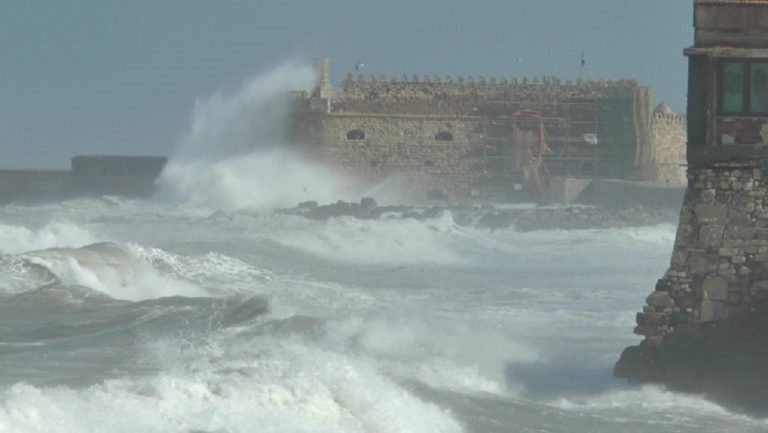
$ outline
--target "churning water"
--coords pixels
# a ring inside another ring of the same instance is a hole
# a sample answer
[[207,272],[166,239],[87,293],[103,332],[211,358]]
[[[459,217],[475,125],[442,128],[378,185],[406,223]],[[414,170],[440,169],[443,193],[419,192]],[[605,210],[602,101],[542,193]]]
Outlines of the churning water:
[[33,207],[10,206],[0,209],[0,246],[3,250],[0,278],[0,432],[619,432],[766,431],[768,423],[732,414],[699,398],[671,393],[656,387],[630,389],[611,377],[612,364],[624,347],[638,341],[631,333],[634,313],[667,264],[674,233],[674,224],[634,229],[532,232],[490,231],[457,226],[449,214],[427,221],[401,219],[366,221],[342,218],[321,222],[290,216],[233,212],[206,217],[195,207],[106,199]]
[[621,349],[638,341],[631,333],[636,311],[667,266],[674,237],[674,224],[634,229],[531,232],[491,231],[458,226],[448,212],[431,220],[389,219],[366,221],[344,218],[315,221],[263,211],[306,198],[342,199],[345,182],[323,168],[300,161],[269,146],[250,147],[247,137],[279,143],[274,137],[247,130],[243,112],[274,114],[263,108],[273,91],[293,87],[268,84],[288,76],[306,79],[300,68],[288,67],[267,79],[259,78],[231,96],[215,96],[197,105],[190,135],[164,177],[160,197],[146,202],[106,198],[39,206],[4,206],[0,215],[0,432],[210,432],[361,432],[365,433],[494,432],[764,432],[768,423],[740,416],[699,398],[672,393],[657,387],[630,389],[610,375]]

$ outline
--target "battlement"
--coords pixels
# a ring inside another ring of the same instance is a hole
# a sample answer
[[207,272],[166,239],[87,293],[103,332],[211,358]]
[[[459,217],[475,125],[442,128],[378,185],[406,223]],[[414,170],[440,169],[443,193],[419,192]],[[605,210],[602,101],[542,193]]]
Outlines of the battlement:
[[665,121],[671,123],[677,123],[683,125],[687,124],[687,117],[685,114],[673,113],[657,113],[659,112],[653,114],[653,121]]
[[527,78],[506,78],[466,77],[405,75],[401,76],[371,75],[367,78],[361,73],[356,78],[349,73],[346,79],[339,84],[339,99],[439,99],[469,97],[484,97],[494,99],[511,99],[537,101],[579,99],[593,99],[628,98],[640,87],[635,80],[601,80],[597,81],[561,80],[555,77]]

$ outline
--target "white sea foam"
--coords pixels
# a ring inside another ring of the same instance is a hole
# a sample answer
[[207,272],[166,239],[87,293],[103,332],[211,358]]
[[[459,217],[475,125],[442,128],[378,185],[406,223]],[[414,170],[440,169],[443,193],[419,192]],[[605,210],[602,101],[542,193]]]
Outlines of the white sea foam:
[[[311,221],[298,217],[248,212],[222,213],[216,218],[191,218],[183,211],[164,215],[162,204],[131,202],[97,210],[98,214],[120,219],[125,207],[131,213],[112,227],[70,203],[65,216],[80,223],[50,239],[39,230],[15,231],[22,252],[37,247],[78,247],[93,240],[114,239],[116,252],[92,258],[90,253],[57,250],[44,254],[5,254],[0,279],[11,276],[13,267],[29,271],[29,260],[37,260],[69,284],[88,284],[113,297],[139,300],[174,294],[193,296],[198,289],[208,297],[255,293],[269,301],[270,313],[239,320],[238,311],[213,312],[232,319],[225,328],[190,330],[185,316],[174,326],[178,311],[165,316],[168,302],[142,304],[164,320],[142,324],[137,345],[113,348],[140,354],[141,373],[132,374],[133,364],[116,367],[120,374],[96,385],[42,387],[22,383],[72,383],[70,374],[47,366],[89,365],[90,347],[109,335],[82,336],[72,352],[45,345],[46,358],[30,352],[28,369],[6,374],[0,390],[0,431],[17,433],[57,431],[238,432],[260,431],[397,432],[455,432],[481,418],[498,429],[600,432],[619,431],[624,422],[631,431],[705,431],[713,422],[720,431],[763,431],[765,423],[733,415],[706,401],[653,389],[613,391],[598,395],[592,393],[610,386],[610,366],[622,348],[630,344],[633,314],[667,265],[675,227],[518,233],[511,230],[490,231],[457,226],[449,214],[426,220],[404,219]],[[0,342],[17,354],[0,360],[11,364],[25,355],[19,348],[34,341],[9,341]],[[605,382],[581,391],[580,380],[592,377],[592,367]],[[542,382],[567,379],[572,372],[577,378],[565,391]],[[211,313],[194,302],[185,307],[192,318]],[[29,326],[4,314],[2,326]],[[43,330],[54,316],[30,322]],[[168,335],[186,335],[190,341],[177,341]],[[147,270],[149,277],[138,275],[137,268]],[[55,205],[48,209],[59,220]],[[558,421],[544,425],[551,415]]]
[[381,364],[384,369],[401,378],[417,380],[434,388],[466,393],[487,393],[502,394],[515,393],[522,390],[508,383],[504,375],[505,365],[509,362],[531,362],[537,359],[536,351],[513,340],[510,336],[497,331],[445,320],[420,318],[401,314],[399,318],[391,314],[384,318],[365,319],[358,317],[337,321],[331,321],[326,327],[326,342],[339,350],[351,350],[357,356],[367,357]]
[[755,419],[747,416],[733,413],[719,405],[699,396],[677,393],[656,385],[646,385],[639,388],[615,391],[611,391],[595,396],[575,398],[562,398],[549,403],[553,406],[570,411],[594,413],[623,413],[625,417],[646,420],[650,416],[656,417],[656,423],[683,424],[695,425],[706,419],[716,422],[724,427],[729,426],[740,428],[747,426],[758,429],[747,431],[760,431],[764,428],[768,429],[768,420]]
[[406,219],[363,220],[348,217],[333,218],[309,230],[292,233],[285,233],[275,240],[280,243],[332,261],[354,264],[395,265],[433,264],[460,265],[466,263],[451,242],[462,237],[462,229],[456,225],[450,213],[445,212],[441,217],[425,221]]
[[115,380],[80,390],[64,388],[38,388],[22,384],[15,385],[2,395],[0,406],[0,431],[19,433],[47,431],[54,425],[57,432],[104,432],[125,431],[158,432],[292,432],[449,433],[463,430],[448,412],[419,399],[381,373],[369,362],[309,347],[291,340],[265,338],[250,343],[224,347],[220,345],[182,349],[178,341],[161,341],[154,345],[157,357],[165,365],[163,373],[153,377]]
[[156,271],[179,280],[192,282],[199,286],[207,288],[209,294],[231,295],[237,293],[252,294],[266,290],[267,285],[273,278],[269,271],[256,268],[240,260],[221,254],[211,252],[202,256],[188,256],[173,254],[158,248],[135,245],[134,250],[143,260],[150,264]]
[[38,229],[31,229],[25,226],[0,224],[0,252],[11,254],[21,253],[27,251],[58,247],[78,247],[95,242],[95,238],[89,231],[69,222],[51,222]]

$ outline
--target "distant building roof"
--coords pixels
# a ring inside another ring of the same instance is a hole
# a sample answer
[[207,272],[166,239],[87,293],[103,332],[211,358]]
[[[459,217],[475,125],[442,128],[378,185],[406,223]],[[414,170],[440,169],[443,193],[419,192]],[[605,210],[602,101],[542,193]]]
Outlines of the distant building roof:
[[661,102],[656,108],[653,113],[660,114],[674,114],[673,110],[664,102]]

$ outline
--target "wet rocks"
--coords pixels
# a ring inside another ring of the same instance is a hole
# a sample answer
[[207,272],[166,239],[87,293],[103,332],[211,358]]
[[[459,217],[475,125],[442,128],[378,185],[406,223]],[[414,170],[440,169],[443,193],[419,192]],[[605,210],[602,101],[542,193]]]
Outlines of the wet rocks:
[[642,207],[618,210],[611,210],[598,207],[577,206],[565,207],[505,208],[497,208],[489,205],[477,206],[462,205],[421,207],[405,206],[378,206],[373,198],[364,198],[358,203],[340,201],[326,205],[320,205],[316,202],[305,202],[292,209],[282,209],[279,213],[291,215],[299,215],[312,220],[323,220],[342,216],[363,219],[396,218],[410,218],[420,220],[436,218],[449,211],[453,219],[458,225],[494,230],[511,229],[523,232],[542,230],[570,230],[615,228],[652,225],[677,220],[677,211],[649,210]]

